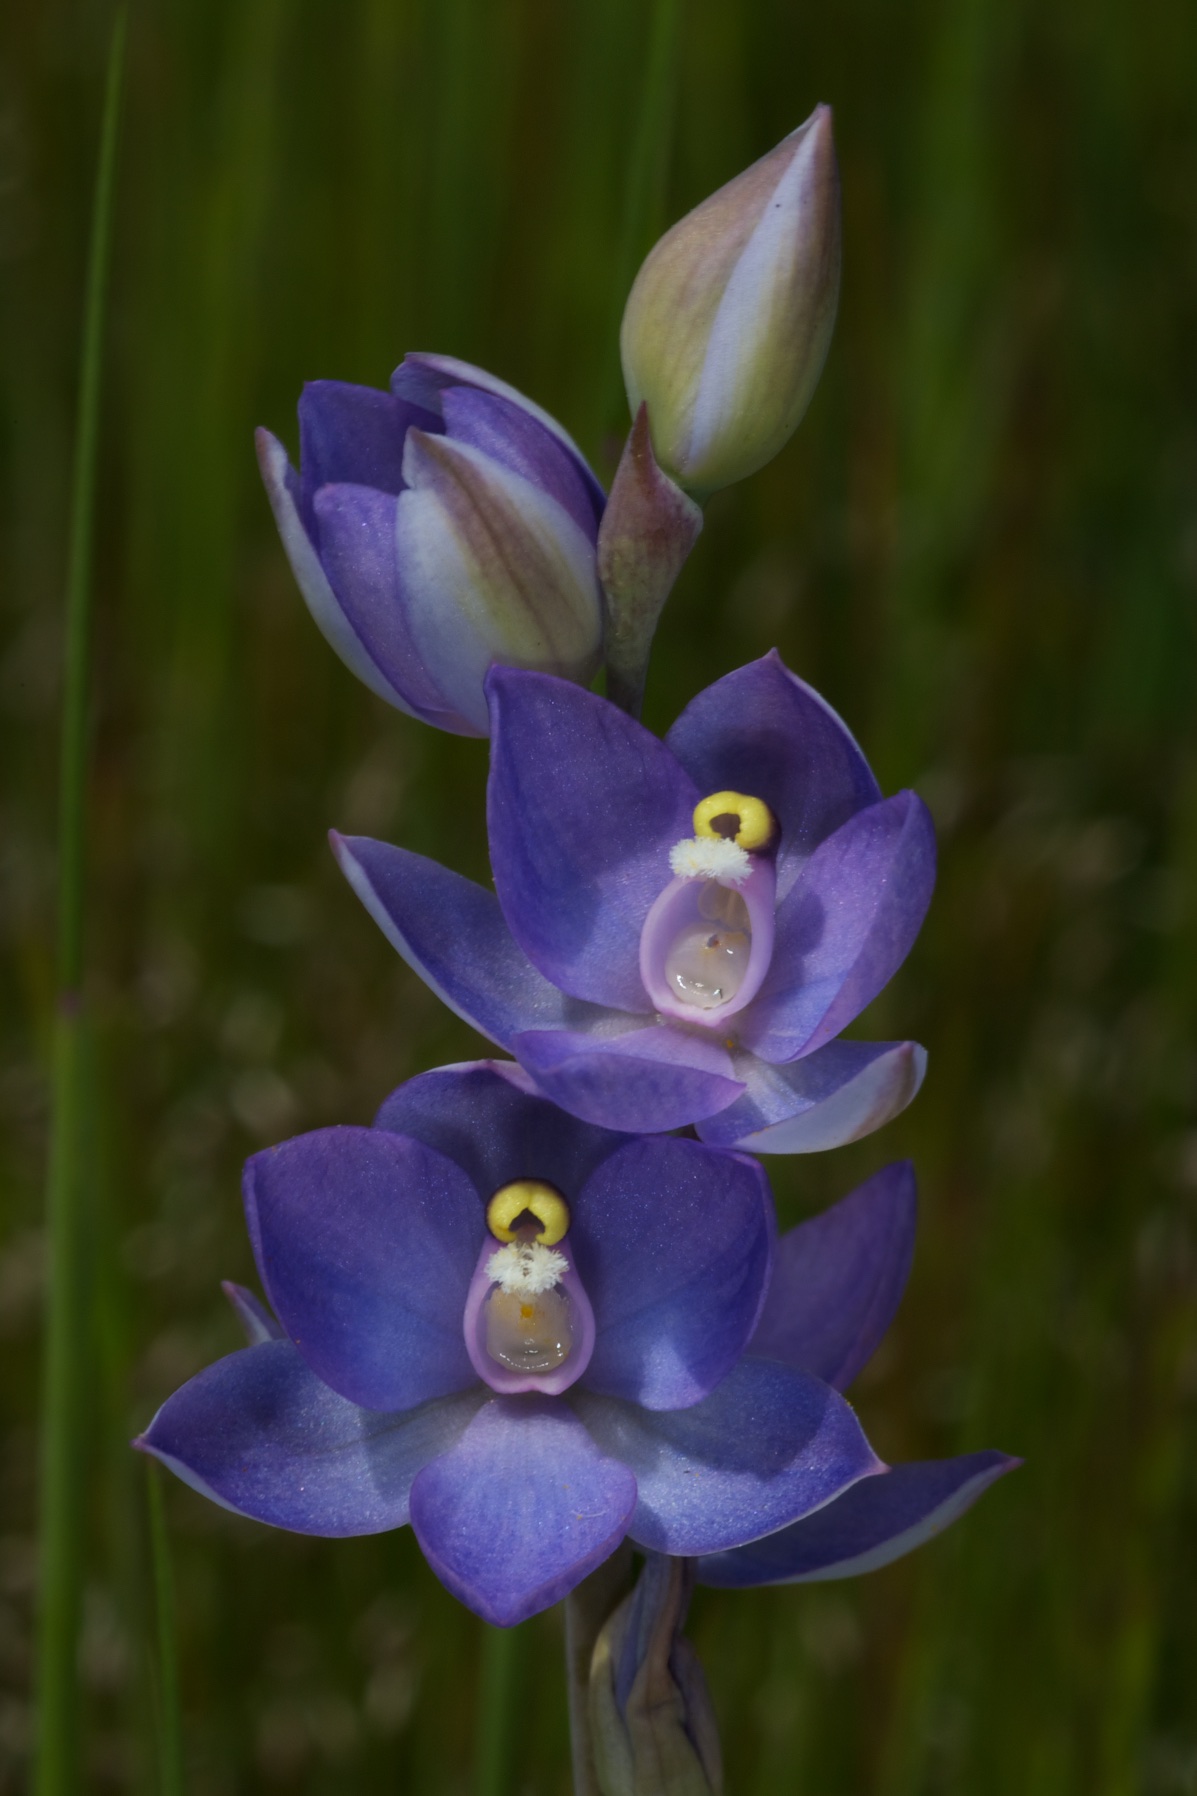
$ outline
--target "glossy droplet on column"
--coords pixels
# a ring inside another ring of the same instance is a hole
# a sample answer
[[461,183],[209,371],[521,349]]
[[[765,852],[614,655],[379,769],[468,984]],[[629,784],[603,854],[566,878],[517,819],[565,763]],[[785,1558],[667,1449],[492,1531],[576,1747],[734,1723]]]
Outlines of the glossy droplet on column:
[[558,1285],[534,1295],[494,1288],[487,1301],[485,1312],[485,1341],[487,1353],[500,1365],[514,1372],[533,1373],[553,1371],[568,1358],[574,1343],[573,1305],[567,1293]]
[[698,898],[699,919],[682,926],[666,953],[664,971],[669,988],[684,1004],[700,1010],[713,1009],[735,998],[745,978],[751,954],[752,940],[748,908],[741,896],[732,889],[712,881],[703,886]]

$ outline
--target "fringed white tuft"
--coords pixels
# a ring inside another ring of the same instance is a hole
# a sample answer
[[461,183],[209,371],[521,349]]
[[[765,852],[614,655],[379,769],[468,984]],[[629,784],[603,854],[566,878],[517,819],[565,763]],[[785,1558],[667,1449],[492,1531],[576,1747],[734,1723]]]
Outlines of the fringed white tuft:
[[712,879],[738,886],[750,876],[752,865],[749,854],[730,839],[718,837],[695,837],[681,840],[670,849],[669,864],[675,877],[686,879]]
[[532,1296],[540,1295],[555,1286],[568,1270],[568,1263],[564,1255],[537,1242],[511,1242],[496,1251],[486,1263],[487,1277],[509,1295]]

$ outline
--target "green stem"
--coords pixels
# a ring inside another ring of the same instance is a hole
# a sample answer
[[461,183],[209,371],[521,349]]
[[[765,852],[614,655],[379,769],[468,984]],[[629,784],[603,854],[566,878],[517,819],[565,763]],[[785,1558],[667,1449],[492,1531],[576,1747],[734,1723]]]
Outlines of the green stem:
[[477,1760],[474,1783],[476,1796],[506,1796],[511,1786],[511,1760],[516,1712],[516,1689],[519,1659],[522,1655],[523,1632],[521,1628],[500,1628],[487,1626],[484,1633],[482,1657]]
[[184,1788],[182,1735],[173,1576],[166,1525],[161,1475],[155,1463],[147,1460],[147,1488],[155,1606],[157,1658],[154,1678],[157,1713],[159,1782],[160,1796],[183,1796]]
[[70,521],[59,799],[57,1001],[53,1026],[50,1136],[47,1176],[48,1287],[43,1374],[40,1509],[40,1592],[37,1657],[36,1796],[66,1796],[77,1784],[79,1690],[76,1666],[82,1572],[81,1491],[88,1363],[84,1122],[87,1096],[85,1023],[82,994],[91,577],[101,371],[117,139],[126,21],[123,9],[116,17],[109,57],[85,296],[78,424]]

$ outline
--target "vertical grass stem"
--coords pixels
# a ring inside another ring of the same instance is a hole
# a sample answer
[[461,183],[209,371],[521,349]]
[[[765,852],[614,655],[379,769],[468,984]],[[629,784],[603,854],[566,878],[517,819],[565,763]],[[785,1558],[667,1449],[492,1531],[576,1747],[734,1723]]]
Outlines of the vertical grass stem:
[[182,1732],[177,1650],[174,1587],[161,1478],[157,1465],[147,1460],[147,1489],[154,1596],[156,1653],[154,1683],[156,1701],[158,1780],[159,1796],[184,1796]]
[[91,578],[102,354],[126,20],[123,9],[115,20],[108,65],[84,304],[79,409],[69,534],[58,828],[57,1001],[53,1026],[50,1133],[47,1176],[48,1285],[43,1372],[40,1509],[40,1576],[37,1653],[36,1796],[67,1796],[77,1785],[79,1695],[77,1654],[82,1576],[81,1505],[86,1370],[88,1361],[84,1134],[87,1048],[82,994]]

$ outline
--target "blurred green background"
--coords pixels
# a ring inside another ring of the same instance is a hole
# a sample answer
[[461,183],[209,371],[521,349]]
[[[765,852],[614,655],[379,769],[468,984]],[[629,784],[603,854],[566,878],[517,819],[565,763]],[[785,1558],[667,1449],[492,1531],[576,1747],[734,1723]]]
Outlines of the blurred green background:
[[[614,334],[634,261],[659,230],[827,100],[835,106],[847,244],[841,316],[824,380],[794,443],[769,469],[718,497],[659,634],[646,716],[662,728],[700,685],[773,644],[847,716],[887,787],[916,784],[941,828],[942,882],[920,945],[861,1033],[917,1035],[932,1052],[925,1094],[885,1133],[835,1155],[769,1163],[784,1218],[797,1220],[897,1154],[916,1158],[924,1205],[914,1278],[895,1331],[854,1394],[880,1452],[906,1458],[997,1445],[1028,1460],[946,1538],[861,1582],[696,1599],[693,1624],[723,1726],[730,1796],[1178,1796],[1197,1790],[1197,903],[1194,599],[1197,588],[1197,15],[1189,0],[831,0],[676,0],[138,0],[132,19],[103,423],[89,953],[96,1024],[91,1152],[94,1315],[83,1673],[88,1791],[154,1791],[145,1469],[125,1444],[170,1389],[238,1339],[217,1280],[253,1277],[238,1201],[238,1164],[257,1145],[331,1121],[364,1121],[400,1079],[480,1047],[401,965],[333,869],[325,827],[382,835],[482,877],[484,748],[409,724],[358,687],[316,634],[292,584],[253,465],[251,428],[265,422],[291,441],[300,382],[329,375],[381,385],[408,348],[480,361],[555,411],[609,475],[625,422]],[[0,259],[3,263],[2,1048],[0,1791],[24,1788],[34,1570],[34,1469],[62,580],[83,268],[110,11],[89,0],[6,8],[0,74]],[[435,1584],[408,1534],[329,1544],[256,1529],[172,1484],[165,1496],[177,1571],[188,1783],[193,1796],[469,1791],[482,1626]],[[522,1629],[513,1796],[556,1796],[568,1788],[559,1615]],[[638,138],[650,34],[676,15],[667,133]]]

